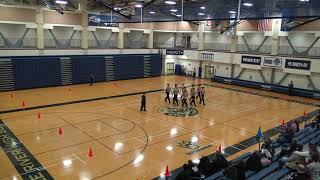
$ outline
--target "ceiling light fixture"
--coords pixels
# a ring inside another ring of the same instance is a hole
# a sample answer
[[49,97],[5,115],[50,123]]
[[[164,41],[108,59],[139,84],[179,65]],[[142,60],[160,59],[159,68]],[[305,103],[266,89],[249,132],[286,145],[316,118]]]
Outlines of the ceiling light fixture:
[[204,16],[206,14],[202,13],[198,13],[199,16]]
[[199,8],[203,10],[205,9],[207,9],[203,6]]
[[148,12],[151,14],[155,14],[155,12],[153,11]]
[[171,9],[170,12],[177,12],[177,9]]
[[253,4],[251,3],[245,3],[242,5],[249,7],[253,6]]
[[140,4],[136,4],[135,7],[137,8],[141,8],[144,7]]
[[59,4],[63,4],[64,5],[68,3],[67,1],[61,0],[56,0],[55,3]]
[[236,14],[238,12],[234,11],[229,11],[230,14]]
[[165,4],[171,5],[175,5],[177,3],[174,1],[165,1]]

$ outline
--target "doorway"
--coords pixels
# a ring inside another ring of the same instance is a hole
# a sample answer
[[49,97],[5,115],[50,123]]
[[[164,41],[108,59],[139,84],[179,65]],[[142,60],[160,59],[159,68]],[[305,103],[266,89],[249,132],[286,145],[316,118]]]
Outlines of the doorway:
[[213,78],[215,74],[215,70],[214,66],[205,66],[205,69],[204,78],[209,79]]
[[174,71],[175,73],[174,68],[174,63],[167,63],[166,68],[166,75],[174,75]]

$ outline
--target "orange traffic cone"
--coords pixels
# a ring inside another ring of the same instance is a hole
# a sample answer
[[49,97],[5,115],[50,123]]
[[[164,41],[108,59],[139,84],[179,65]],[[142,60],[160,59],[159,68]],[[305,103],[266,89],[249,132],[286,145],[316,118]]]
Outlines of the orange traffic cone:
[[307,117],[307,115],[306,110],[305,112],[304,110],[303,117]]
[[72,91],[72,89],[70,88],[68,88],[68,91]]
[[94,156],[92,148],[90,146],[88,157],[90,157],[90,158]]
[[14,98],[14,96],[11,92],[10,97],[13,98]]
[[41,119],[41,114],[42,113],[38,112],[38,119]]
[[22,101],[22,107],[25,107],[26,105],[25,101]]
[[62,128],[60,126],[58,133],[60,136],[63,134]]
[[222,153],[220,152],[222,152],[222,148],[220,143],[218,147],[218,152]]
[[165,175],[164,173],[165,177],[167,177],[171,176],[171,174],[169,170],[168,165],[166,167]]

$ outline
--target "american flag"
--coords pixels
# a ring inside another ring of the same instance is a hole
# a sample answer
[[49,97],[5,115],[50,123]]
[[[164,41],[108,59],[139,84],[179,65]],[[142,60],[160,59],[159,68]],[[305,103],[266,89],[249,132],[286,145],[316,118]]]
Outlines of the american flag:
[[270,21],[269,19],[260,19],[258,22],[258,31],[263,32],[267,31],[268,27],[268,25]]

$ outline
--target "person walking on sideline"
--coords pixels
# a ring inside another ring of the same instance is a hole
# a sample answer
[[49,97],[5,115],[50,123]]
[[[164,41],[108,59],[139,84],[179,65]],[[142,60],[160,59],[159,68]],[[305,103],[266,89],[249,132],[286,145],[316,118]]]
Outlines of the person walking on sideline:
[[92,86],[95,78],[94,74],[90,73],[89,78],[90,82],[90,86]]
[[146,111],[146,97],[144,92],[141,97],[141,106],[140,111]]
[[292,91],[294,87],[293,81],[291,81],[288,86],[288,93],[291,97],[293,95]]
[[165,101],[166,103],[168,99],[170,105],[170,102],[171,104],[170,97],[171,88],[169,84],[167,84],[167,86],[165,90],[166,96]]

